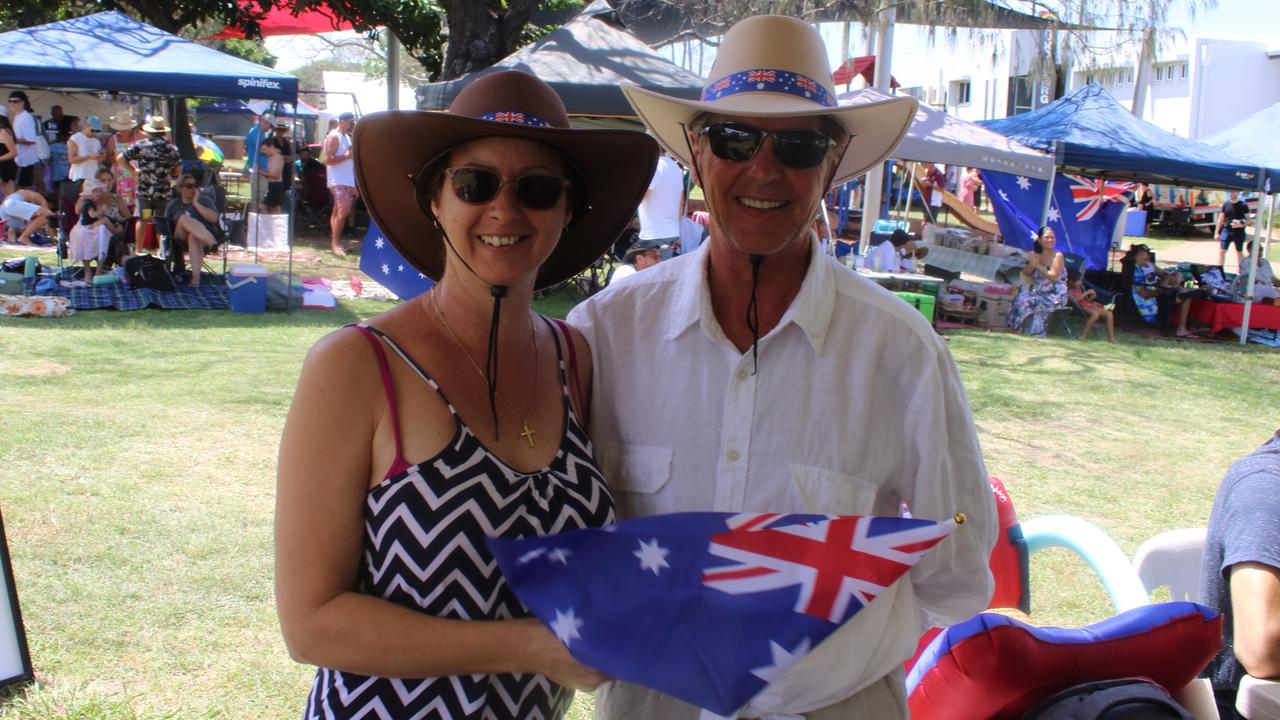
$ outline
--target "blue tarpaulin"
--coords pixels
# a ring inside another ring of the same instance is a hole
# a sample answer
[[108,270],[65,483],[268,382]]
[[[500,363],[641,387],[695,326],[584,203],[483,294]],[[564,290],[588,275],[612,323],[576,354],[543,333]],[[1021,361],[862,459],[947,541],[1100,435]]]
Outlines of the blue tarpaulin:
[[110,11],[0,34],[0,84],[77,91],[116,91],[124,93],[198,97],[255,98],[289,101],[296,99],[298,78],[218,51],[137,21],[119,12]]
[[1135,117],[1098,84],[1090,84],[1035,111],[1002,119],[978,123],[1032,148],[1053,153],[1057,144],[1059,151],[1059,170],[1116,179],[1197,187],[1254,190],[1259,186],[1259,167],[1202,143],[1188,140]]

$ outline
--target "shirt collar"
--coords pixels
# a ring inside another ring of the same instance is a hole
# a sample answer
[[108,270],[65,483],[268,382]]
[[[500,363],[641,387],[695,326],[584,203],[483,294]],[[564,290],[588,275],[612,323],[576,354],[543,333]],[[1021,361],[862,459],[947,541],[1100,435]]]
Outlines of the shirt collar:
[[[834,269],[822,252],[819,243],[810,241],[810,261],[799,292],[770,335],[792,322],[802,330],[816,353],[821,352],[831,322],[835,291]],[[713,313],[707,276],[708,251],[700,249],[695,259],[684,268],[676,284],[674,301],[670,308],[665,336],[669,340],[674,339],[695,324],[701,323],[710,337],[724,336]],[[767,272],[767,262],[762,269]]]

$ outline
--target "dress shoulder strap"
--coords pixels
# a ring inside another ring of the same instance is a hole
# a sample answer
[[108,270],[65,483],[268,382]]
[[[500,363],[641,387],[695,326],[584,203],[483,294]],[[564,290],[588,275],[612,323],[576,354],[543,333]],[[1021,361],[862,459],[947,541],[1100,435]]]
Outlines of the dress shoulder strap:
[[[565,378],[565,373],[562,372],[562,384],[566,385],[566,390],[572,393],[577,405],[582,411],[584,424],[590,421],[588,415],[590,410],[587,404],[587,399],[582,390],[580,375],[577,359],[577,352],[569,326],[562,320],[554,319],[549,321],[553,328],[553,334],[558,327],[559,335],[563,338],[568,358],[567,376],[572,380],[571,386]],[[572,402],[569,407],[572,411]]]
[[393,383],[385,350],[379,338],[386,338],[380,332],[362,323],[350,326],[357,329],[367,339],[374,349],[378,364],[390,415],[395,449],[393,462],[386,474],[386,478],[396,476],[411,467],[402,454],[401,437],[398,421],[398,413]]

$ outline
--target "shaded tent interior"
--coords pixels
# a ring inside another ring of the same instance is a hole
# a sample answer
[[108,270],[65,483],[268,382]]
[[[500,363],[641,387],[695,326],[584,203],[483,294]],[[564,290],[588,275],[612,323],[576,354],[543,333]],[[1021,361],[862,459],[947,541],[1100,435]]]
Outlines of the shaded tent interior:
[[653,50],[617,24],[616,15],[603,0],[598,0],[568,23],[488,68],[451,81],[427,84],[417,88],[418,110],[438,110],[447,108],[459,91],[477,78],[496,71],[516,69],[531,73],[548,83],[561,97],[574,125],[581,127],[625,127],[629,129],[643,129],[619,87],[625,82],[667,94],[690,99],[698,98],[705,83],[704,79],[684,70]]

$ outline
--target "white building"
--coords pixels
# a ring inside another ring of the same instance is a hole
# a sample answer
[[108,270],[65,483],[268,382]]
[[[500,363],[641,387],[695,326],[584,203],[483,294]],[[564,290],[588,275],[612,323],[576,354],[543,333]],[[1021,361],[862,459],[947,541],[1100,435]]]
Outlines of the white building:
[[[1024,30],[988,31],[981,37],[963,30],[954,40],[936,38],[931,44],[926,27],[899,25],[895,30],[892,71],[904,91],[959,118],[972,121],[999,118],[1028,111],[1092,82],[1100,83],[1123,105],[1132,109],[1137,79],[1136,46],[1105,57],[1060,59],[1057,86],[1050,94],[1039,76],[1031,74],[1035,58],[1048,50],[1048,33]],[[1280,102],[1280,34],[1252,39],[1190,36],[1161,49],[1150,71],[1142,118],[1181,136],[1194,139],[1218,132],[1252,113]],[[839,65],[840,26],[822,26],[834,67]],[[865,47],[850,54],[865,54]]]

